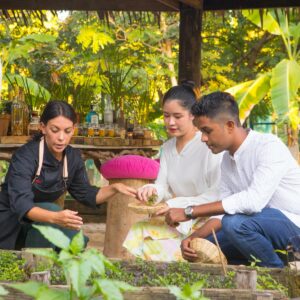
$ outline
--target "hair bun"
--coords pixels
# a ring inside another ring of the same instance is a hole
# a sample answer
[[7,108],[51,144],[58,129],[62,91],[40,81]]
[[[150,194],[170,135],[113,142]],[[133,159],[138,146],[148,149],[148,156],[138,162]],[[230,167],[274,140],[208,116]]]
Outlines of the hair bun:
[[193,90],[195,87],[195,82],[191,80],[182,80],[180,84],[181,85],[184,87],[185,87],[189,88]]

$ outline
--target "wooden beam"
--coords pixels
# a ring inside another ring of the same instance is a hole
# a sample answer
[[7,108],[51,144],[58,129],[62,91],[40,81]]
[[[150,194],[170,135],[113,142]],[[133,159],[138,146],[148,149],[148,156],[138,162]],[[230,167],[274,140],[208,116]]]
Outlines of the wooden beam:
[[236,0],[161,0],[59,0],[55,1],[45,0],[0,0],[0,9],[11,9],[18,10],[16,9],[36,10],[66,10],[105,11],[178,11],[178,2],[197,9],[202,9],[202,1],[203,3],[203,10],[207,11],[212,10],[226,10],[243,9],[266,8],[289,7],[300,7],[300,3],[299,0],[244,0],[240,1]]
[[[9,9],[16,10],[20,9],[33,10],[72,10],[95,11],[161,11],[174,11],[174,9],[158,1],[151,0],[125,0],[123,1],[117,0],[59,0],[55,1],[45,0],[0,0],[0,9]],[[164,2],[173,2],[167,0]]]
[[202,9],[203,5],[203,1],[206,1],[204,0],[178,0],[182,3],[188,6],[192,7],[196,9]]
[[155,0],[158,2],[163,3],[161,4],[165,5],[175,11],[179,11],[179,2],[175,0]]
[[234,10],[245,9],[268,8],[277,8],[300,7],[300,3],[299,0],[244,0],[240,1],[234,0],[227,0],[223,1],[217,0],[204,0],[203,5],[203,10],[205,11],[224,10]]
[[189,6],[182,4],[180,10],[180,14],[179,55],[179,82],[183,80],[190,80],[195,82],[196,88],[200,88],[201,78],[200,72],[201,46],[201,39],[202,17],[202,10],[195,9]]

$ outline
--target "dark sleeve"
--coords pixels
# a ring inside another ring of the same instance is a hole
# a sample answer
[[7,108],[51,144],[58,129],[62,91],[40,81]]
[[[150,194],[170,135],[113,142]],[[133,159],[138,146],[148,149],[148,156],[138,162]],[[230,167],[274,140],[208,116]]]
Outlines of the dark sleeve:
[[33,152],[30,148],[24,146],[17,151],[13,156],[10,164],[8,172],[6,176],[8,196],[10,204],[10,208],[13,213],[17,214],[20,222],[23,222],[25,217],[26,213],[34,207],[34,195],[32,189],[32,179],[34,176],[37,165],[37,161]]
[[68,191],[74,199],[75,199],[83,204],[87,206],[94,207],[96,207],[96,196],[99,190],[97,187],[90,185],[84,163],[81,157],[79,151],[78,153],[76,150],[74,159],[76,163],[75,164],[75,172],[68,187]]

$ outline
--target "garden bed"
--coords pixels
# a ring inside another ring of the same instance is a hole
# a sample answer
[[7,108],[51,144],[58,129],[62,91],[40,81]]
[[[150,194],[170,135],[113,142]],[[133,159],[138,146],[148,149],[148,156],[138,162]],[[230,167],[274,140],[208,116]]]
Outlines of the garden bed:
[[[151,299],[177,299],[169,291],[168,286],[177,286],[181,287],[185,284],[192,284],[199,281],[203,282],[202,294],[210,299],[262,299],[287,299],[287,293],[293,297],[299,296],[299,289],[297,284],[299,281],[300,275],[287,269],[272,269],[258,268],[257,289],[255,290],[236,289],[234,280],[236,272],[240,270],[249,270],[249,268],[242,266],[227,266],[227,276],[224,276],[221,266],[217,265],[194,264],[184,263],[168,263],[146,262],[139,260],[135,261],[113,261],[119,271],[107,270],[107,277],[116,280],[124,281],[134,286],[139,287],[137,291],[125,292],[124,299],[146,300]],[[60,268],[52,265],[47,259],[35,256],[25,251],[20,252],[16,251],[0,251],[0,278],[3,286],[10,286],[11,282],[18,281],[27,281],[30,277],[30,273],[42,270],[46,268],[51,270],[51,286],[61,289],[66,289],[63,273]],[[33,299],[13,289],[9,288],[10,292],[4,299]],[[261,298],[267,293],[272,298]]]

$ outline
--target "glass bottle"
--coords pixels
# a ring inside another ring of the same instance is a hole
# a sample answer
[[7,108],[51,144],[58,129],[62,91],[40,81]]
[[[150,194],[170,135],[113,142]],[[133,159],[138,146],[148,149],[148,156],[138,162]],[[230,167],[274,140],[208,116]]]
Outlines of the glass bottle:
[[15,91],[14,99],[12,103],[12,109],[11,107],[12,112],[11,121],[11,129],[12,135],[19,136],[26,135],[27,133],[29,121],[29,112],[28,107],[25,102],[25,99],[23,89],[17,87]]
[[106,101],[104,113],[104,123],[107,124],[112,124],[113,122],[113,111],[110,97],[108,94]]
[[86,117],[86,122],[93,125],[98,125],[99,123],[99,117],[97,113],[94,108],[94,105],[91,105],[90,108],[90,110]]

